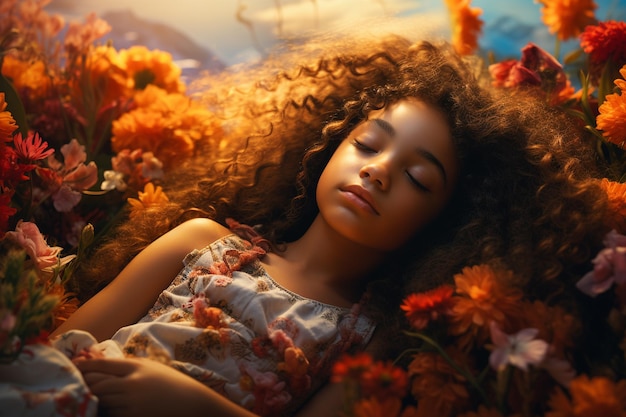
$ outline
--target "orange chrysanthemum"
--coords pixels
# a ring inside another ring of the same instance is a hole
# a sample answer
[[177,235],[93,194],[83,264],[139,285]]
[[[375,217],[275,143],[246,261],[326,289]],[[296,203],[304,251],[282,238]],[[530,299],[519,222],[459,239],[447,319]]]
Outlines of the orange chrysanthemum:
[[574,316],[566,311],[560,305],[548,306],[543,302],[536,300],[537,301],[527,303],[524,308],[525,314],[525,321],[523,327],[528,328],[534,328],[540,330],[535,338],[550,342],[550,351],[553,356],[563,357],[566,350],[574,347],[573,335],[579,330],[579,323]]
[[452,43],[455,49],[459,54],[468,55],[474,52],[478,45],[478,39],[481,33],[483,23],[479,17],[482,13],[482,9],[470,7],[471,0],[445,0],[450,13],[452,24]]
[[458,343],[462,349],[470,348],[472,344],[481,345],[489,339],[489,323],[493,321],[499,324],[501,328],[506,329],[512,324],[518,322],[521,316],[520,302],[523,295],[519,290],[505,286],[503,282],[511,282],[512,274],[508,271],[496,271],[487,265],[479,265],[471,267],[467,267],[454,277],[457,295],[455,298],[451,313],[450,333],[459,336]]
[[59,284],[56,284],[47,290],[49,294],[57,296],[59,301],[53,310],[52,315],[54,319],[53,328],[55,329],[68,319],[79,307],[79,301],[75,294],[66,292],[63,286]]
[[551,34],[555,34],[559,40],[567,40],[578,36],[586,26],[596,23],[594,12],[597,6],[593,0],[538,0],[543,6],[541,11],[542,15],[542,20]]
[[373,396],[382,399],[392,397],[396,397],[401,398],[405,395],[407,387],[407,374],[402,368],[395,366],[389,362],[378,361],[363,372],[360,379],[362,390],[364,396]]
[[605,377],[596,377],[590,378],[583,374],[572,381],[570,387],[570,392],[571,400],[567,397],[560,387],[550,396],[549,405],[552,410],[546,413],[546,417],[593,417],[597,416],[610,417],[622,417],[626,416],[626,380],[622,380],[616,383]]
[[194,151],[196,142],[202,139],[213,141],[217,143],[222,132],[221,127],[211,112],[195,101],[181,94],[170,94],[152,84],[135,96],[136,109],[126,113],[113,122],[111,143],[114,151],[119,152],[125,149],[141,149],[145,152],[152,152],[157,159],[163,163],[164,169],[168,169],[176,165],[178,161],[184,160],[192,156]]
[[621,233],[626,232],[626,183],[623,183],[612,181],[606,178],[602,178],[599,183],[606,193],[608,200],[608,209],[605,218],[609,227],[616,230]]
[[620,90],[622,94],[616,93],[605,96],[605,101],[598,108],[599,113],[596,119],[597,128],[603,132],[603,135],[606,139],[626,150],[626,65],[620,69],[620,73],[623,79],[616,79],[615,84]]
[[155,187],[153,183],[150,182],[145,185],[143,192],[138,192],[138,199],[130,198],[127,200],[131,207],[130,218],[134,217],[147,208],[157,205],[161,205],[170,201],[160,186]]
[[10,55],[6,55],[2,67],[2,73],[11,80],[16,90],[23,94],[31,101],[36,101],[47,96],[51,86],[51,79],[46,70],[46,66],[42,60],[30,62],[22,61]]
[[401,400],[395,397],[381,398],[372,397],[360,400],[354,405],[354,417],[394,417],[399,416],[402,405]]
[[13,133],[17,128],[16,122],[9,111],[6,110],[8,105],[5,99],[5,93],[0,91],[0,141],[4,142],[8,142],[13,140]]
[[180,80],[181,69],[173,63],[172,54],[158,50],[150,50],[144,46],[134,46],[129,49],[120,51],[120,58],[127,68],[129,78],[133,80],[133,88],[136,90],[142,90],[150,84],[160,87],[169,93],[185,93],[185,84]]
[[[411,380],[411,393],[418,402],[417,415],[449,416],[452,411],[463,409],[469,397],[465,378],[456,371],[450,365],[438,352],[421,352],[416,354],[408,367],[408,373]],[[448,352],[455,360],[459,360],[463,357],[456,352]]]
[[406,297],[400,307],[404,311],[407,318],[413,327],[419,330],[426,328],[430,320],[436,320],[441,316],[447,314],[452,306],[451,297],[454,292],[454,288],[448,285],[444,285],[422,293],[413,293]]

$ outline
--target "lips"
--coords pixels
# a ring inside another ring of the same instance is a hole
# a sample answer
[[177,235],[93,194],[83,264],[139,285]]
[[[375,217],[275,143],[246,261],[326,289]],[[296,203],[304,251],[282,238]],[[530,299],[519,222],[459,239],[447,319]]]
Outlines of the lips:
[[345,193],[347,197],[351,199],[358,205],[368,210],[377,215],[379,215],[376,205],[372,196],[366,189],[361,186],[357,185],[350,185],[341,188],[341,191]]

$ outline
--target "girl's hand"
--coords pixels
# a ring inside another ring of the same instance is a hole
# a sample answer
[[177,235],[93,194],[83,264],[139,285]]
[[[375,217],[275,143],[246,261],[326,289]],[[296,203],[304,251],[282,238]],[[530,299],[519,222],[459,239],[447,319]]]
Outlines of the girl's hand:
[[192,378],[166,365],[149,359],[135,358],[126,358],[122,359],[93,359],[81,360],[76,363],[91,391],[98,397],[101,411],[110,417],[150,416],[154,417],[180,415],[230,415],[251,416],[251,414]]

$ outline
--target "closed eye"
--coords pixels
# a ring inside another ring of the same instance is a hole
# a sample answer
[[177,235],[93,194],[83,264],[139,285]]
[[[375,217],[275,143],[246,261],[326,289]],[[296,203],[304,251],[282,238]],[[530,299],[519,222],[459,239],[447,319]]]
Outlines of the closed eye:
[[419,189],[426,192],[430,192],[430,189],[426,187],[426,186],[416,179],[408,172],[406,172],[406,175],[410,182]]
[[353,139],[353,145],[358,149],[365,152],[370,153],[375,153],[378,152],[374,149],[364,144],[358,140],[357,139]]

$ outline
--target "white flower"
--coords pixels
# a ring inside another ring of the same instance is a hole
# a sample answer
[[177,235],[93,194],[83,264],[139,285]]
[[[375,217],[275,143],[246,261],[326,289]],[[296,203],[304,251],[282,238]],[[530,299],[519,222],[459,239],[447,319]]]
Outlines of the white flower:
[[123,173],[112,170],[105,170],[104,173],[104,180],[101,185],[101,189],[108,191],[116,189],[122,192],[126,190],[127,186],[123,179],[124,175]]
[[495,346],[490,356],[489,360],[491,367],[499,371],[502,370],[509,364],[518,367],[526,372],[528,365],[537,365],[541,363],[545,357],[548,351],[549,344],[542,340],[534,340],[539,330],[532,328],[524,329],[513,335],[508,335],[500,330],[495,322],[491,322],[490,325],[491,338]]

